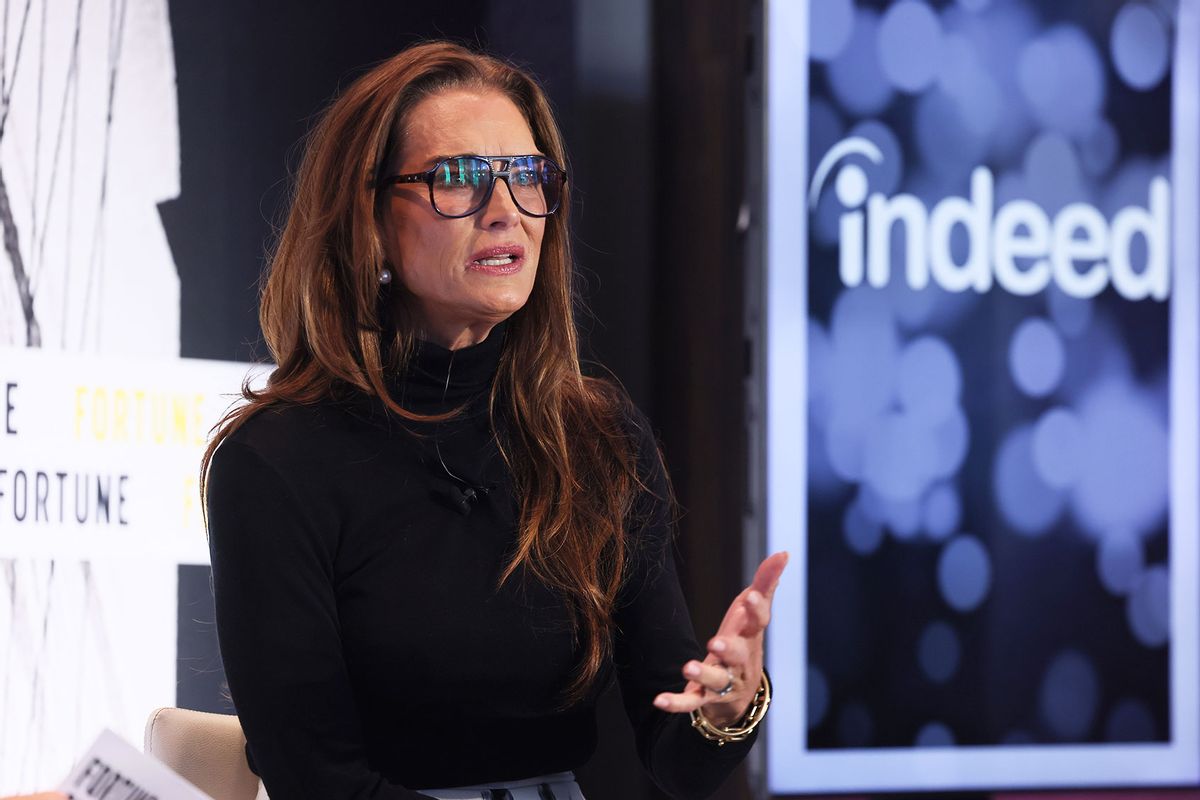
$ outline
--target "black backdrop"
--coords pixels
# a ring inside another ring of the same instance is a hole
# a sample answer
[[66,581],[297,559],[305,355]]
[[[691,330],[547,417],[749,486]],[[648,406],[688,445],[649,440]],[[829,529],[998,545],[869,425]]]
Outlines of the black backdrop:
[[[346,1],[220,0],[170,3],[178,85],[182,167],[182,195],[159,208],[181,277],[182,356],[244,360],[264,357],[256,315],[257,284],[275,227],[283,215],[289,175],[299,161],[301,139],[329,98],[370,65],[419,39],[442,36],[484,48],[530,67],[544,82],[568,140],[575,197],[576,256],[591,313],[581,320],[585,355],[609,367],[656,424],[684,512],[678,544],[681,571],[699,636],[710,636],[741,583],[741,532],[744,489],[743,379],[749,360],[743,344],[743,244],[733,228],[744,193],[744,89],[755,59],[748,28],[751,1],[583,0]],[[229,712],[215,639],[208,568],[180,567],[178,706]],[[585,792],[598,799],[662,797],[641,772],[615,691],[600,704],[601,748],[579,776]],[[716,797],[749,797],[746,774],[742,770]]]

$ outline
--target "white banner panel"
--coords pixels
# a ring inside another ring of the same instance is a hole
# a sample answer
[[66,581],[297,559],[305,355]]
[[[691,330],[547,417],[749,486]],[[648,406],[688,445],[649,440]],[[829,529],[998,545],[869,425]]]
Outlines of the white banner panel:
[[0,649],[3,680],[0,701],[0,794],[53,785],[98,731],[108,726],[130,741],[139,741],[147,714],[156,707],[176,705],[176,583],[179,564],[207,564],[208,556],[198,491],[199,463],[211,429],[237,398],[242,381],[264,369],[245,364],[149,357],[90,356],[6,347],[0,351]]
[[248,364],[182,359],[99,357],[12,348],[0,350],[0,508],[0,557],[34,556],[85,560],[99,556],[158,556],[176,563],[208,563],[198,492],[199,462],[212,427],[239,397],[238,389],[250,373]]

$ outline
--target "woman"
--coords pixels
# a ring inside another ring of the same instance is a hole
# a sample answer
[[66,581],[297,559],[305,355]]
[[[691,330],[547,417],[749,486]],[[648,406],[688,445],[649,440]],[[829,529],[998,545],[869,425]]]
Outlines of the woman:
[[528,74],[450,43],[409,48],[365,74],[334,103],[311,136],[262,298],[261,325],[277,365],[268,384],[226,418],[205,456],[204,475],[220,644],[232,696],[248,740],[248,756],[273,799],[472,797],[581,797],[570,771],[587,760],[595,745],[594,702],[615,672],[643,762],[661,788],[679,798],[710,794],[752,746],[769,689],[762,667],[763,630],[786,554],[766,559],[752,585],[735,599],[705,654],[693,637],[670,551],[671,491],[649,426],[616,386],[580,374],[573,317],[564,148],[545,96]]

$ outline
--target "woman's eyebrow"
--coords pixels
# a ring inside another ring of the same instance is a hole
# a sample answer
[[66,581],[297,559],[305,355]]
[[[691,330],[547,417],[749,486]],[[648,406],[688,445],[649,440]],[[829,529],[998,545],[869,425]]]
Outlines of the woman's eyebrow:
[[[452,158],[463,157],[469,155],[477,155],[482,156],[488,154],[477,153],[457,152],[455,153],[443,153],[430,156],[420,163],[420,169],[425,170],[431,169],[441,162]],[[536,148],[527,153],[520,153],[509,155],[504,155],[492,156],[495,158],[510,158],[519,155],[534,155],[547,157]]]
[[431,167],[435,164],[441,161],[453,158],[471,156],[489,157],[498,158],[510,158],[520,156],[535,155],[545,157],[545,154],[535,147],[531,150],[506,154],[490,154],[481,152],[467,151],[460,151],[452,153],[433,155],[423,162],[425,164]]

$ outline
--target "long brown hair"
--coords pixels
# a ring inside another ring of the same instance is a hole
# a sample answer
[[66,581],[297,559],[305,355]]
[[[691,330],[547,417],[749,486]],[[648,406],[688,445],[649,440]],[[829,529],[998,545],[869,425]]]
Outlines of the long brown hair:
[[[242,387],[245,401],[222,419],[201,463],[201,493],[206,492],[208,467],[219,444],[259,411],[278,404],[313,403],[351,390],[380,398],[391,411],[409,420],[435,420],[409,412],[388,395],[385,376],[404,369],[418,332],[400,286],[381,292],[378,276],[386,264],[379,225],[383,206],[373,189],[388,158],[397,151],[409,111],[422,99],[449,88],[493,89],[509,97],[523,114],[541,151],[566,168],[564,145],[546,97],[534,78],[509,64],[451,43],[435,42],[410,47],[365,73],[333,102],[308,137],[286,221],[271,258],[260,306],[261,329],[276,366],[263,390]],[[548,218],[534,287],[526,305],[511,317],[489,405],[494,419],[502,412],[509,421],[500,444],[521,503],[517,548],[498,581],[501,586],[522,568],[565,598],[583,657],[564,695],[564,707],[587,696],[609,653],[614,606],[630,556],[625,531],[634,522],[635,497],[646,488],[638,476],[637,449],[626,395],[616,385],[581,374],[573,310],[574,296],[566,194],[559,212]]]

